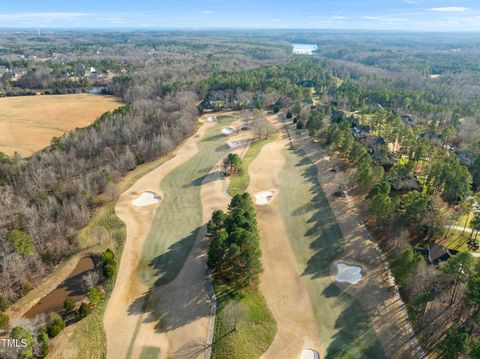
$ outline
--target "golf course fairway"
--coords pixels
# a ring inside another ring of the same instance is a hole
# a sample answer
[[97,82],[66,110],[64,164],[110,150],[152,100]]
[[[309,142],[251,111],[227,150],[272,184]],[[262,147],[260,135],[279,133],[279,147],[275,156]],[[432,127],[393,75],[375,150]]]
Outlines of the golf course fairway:
[[330,277],[330,267],[334,261],[341,257],[343,237],[328,202],[317,181],[317,168],[298,150],[289,149],[283,151],[285,158],[285,165],[280,174],[280,180],[279,203],[285,227],[311,300],[322,346],[320,354],[322,358],[385,358],[383,350],[372,329],[367,316],[358,302],[350,295],[340,290],[332,281]]
[[160,189],[163,195],[161,205],[156,212],[153,224],[144,244],[139,274],[142,282],[146,285],[163,285],[173,280],[182,268],[195,240],[199,228],[202,224],[202,206],[200,194],[200,189],[203,180],[218,161],[228,153],[230,149],[226,143],[226,136],[222,134],[221,130],[235,119],[231,116],[218,116],[218,123],[206,132],[205,137],[198,144],[198,153],[189,160],[178,167],[166,176],[160,184]]

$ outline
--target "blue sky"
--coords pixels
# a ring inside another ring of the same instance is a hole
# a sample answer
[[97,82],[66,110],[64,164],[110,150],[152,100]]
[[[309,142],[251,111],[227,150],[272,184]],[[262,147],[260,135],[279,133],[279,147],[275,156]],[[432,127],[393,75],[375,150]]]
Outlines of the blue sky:
[[2,1],[0,12],[0,28],[22,28],[26,27],[55,28],[192,28],[196,29],[211,28],[276,28],[335,29],[402,30],[427,31],[480,31],[480,0],[287,0],[221,0],[82,0],[78,1],[52,0],[21,0],[19,1]]

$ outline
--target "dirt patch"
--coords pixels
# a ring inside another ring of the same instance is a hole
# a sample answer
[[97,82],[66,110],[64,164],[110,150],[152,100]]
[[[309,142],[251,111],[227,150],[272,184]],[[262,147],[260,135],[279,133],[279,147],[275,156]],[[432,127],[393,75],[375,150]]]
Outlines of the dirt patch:
[[78,127],[85,127],[94,122],[96,118],[106,111],[110,111],[122,105],[117,99],[111,96],[104,96],[88,94],[76,94],[72,95],[24,96],[0,98],[0,151],[12,156],[16,150],[23,156],[29,156],[49,145],[52,138],[63,134]]
[[[289,242],[278,206],[278,198],[274,197],[268,206],[256,206],[260,235],[260,242],[263,255],[262,260],[264,267],[264,271],[261,275],[260,288],[277,323],[277,333],[270,347],[261,358],[298,358],[305,347],[319,347],[320,345],[316,331],[315,318],[308,293],[299,272],[295,257]],[[285,160],[281,152],[287,146],[287,142],[283,137],[264,146],[259,154],[249,167],[249,173],[251,181],[248,190],[249,194],[261,192],[268,188],[278,188],[279,173],[283,166]]]

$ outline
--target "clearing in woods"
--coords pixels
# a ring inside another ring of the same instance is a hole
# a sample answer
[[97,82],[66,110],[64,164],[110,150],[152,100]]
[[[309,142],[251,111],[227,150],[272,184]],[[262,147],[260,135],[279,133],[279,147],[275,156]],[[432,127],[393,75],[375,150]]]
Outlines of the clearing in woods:
[[0,99],[0,151],[10,156],[17,152],[26,157],[44,148],[50,144],[52,138],[60,136],[73,129],[90,125],[104,112],[113,110],[123,104],[118,99],[112,96],[105,96],[90,94],[73,94],[69,95],[53,95],[31,96],[8,97]]

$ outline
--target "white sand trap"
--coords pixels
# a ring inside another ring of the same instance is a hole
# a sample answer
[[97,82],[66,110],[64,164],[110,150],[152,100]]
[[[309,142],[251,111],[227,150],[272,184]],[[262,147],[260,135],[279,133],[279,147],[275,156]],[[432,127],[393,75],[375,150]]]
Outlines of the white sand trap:
[[216,117],[212,116],[210,116],[209,118],[208,116],[207,122],[215,122],[217,121]]
[[254,196],[256,204],[263,205],[268,204],[272,199],[275,193],[275,191],[265,191],[261,192],[254,194]]
[[300,359],[319,359],[319,355],[317,351],[310,349],[304,349],[301,354],[301,355]]
[[160,197],[158,197],[154,192],[146,191],[148,192],[143,192],[140,196],[132,201],[133,204],[140,207],[147,206],[160,202]]
[[237,141],[230,141],[229,143],[228,141],[228,146],[231,148],[237,148],[239,146],[239,142]]
[[230,135],[234,133],[235,132],[233,128],[229,127],[224,127],[226,128],[222,129],[222,133],[226,135]]
[[338,271],[336,276],[336,280],[339,282],[347,282],[351,284],[355,284],[359,282],[362,278],[363,277],[361,273],[361,267],[348,265],[344,263],[337,263],[337,267]]

